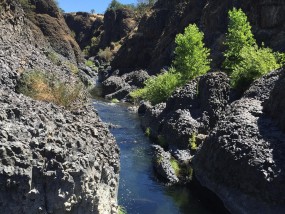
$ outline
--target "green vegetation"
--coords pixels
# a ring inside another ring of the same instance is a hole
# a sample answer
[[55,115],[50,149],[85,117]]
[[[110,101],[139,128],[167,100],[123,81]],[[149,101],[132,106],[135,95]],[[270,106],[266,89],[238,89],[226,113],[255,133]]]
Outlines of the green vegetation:
[[237,64],[236,64],[231,75],[231,82],[232,86],[236,88],[245,89],[256,79],[268,73],[273,70],[280,68],[282,64],[278,64],[274,54],[272,50],[268,48],[249,47],[245,47],[241,49],[239,56],[241,61]]
[[52,51],[48,51],[47,53],[46,51],[46,55],[49,60],[54,64],[59,66],[63,64],[62,63],[60,59],[59,58],[58,54],[56,52]]
[[244,12],[240,9],[238,10],[234,8],[232,11],[229,11],[229,21],[228,32],[226,35],[226,40],[225,45],[227,46],[227,50],[224,52],[225,60],[223,64],[224,67],[230,75],[231,79],[232,86],[236,88],[245,89],[249,86],[252,81],[266,74],[275,69],[281,68],[284,64],[284,54],[278,53],[274,53],[271,49],[265,48],[263,44],[262,47],[258,47],[258,46],[251,31],[251,27]]
[[94,67],[95,66],[93,61],[91,60],[86,60],[85,63],[86,66],[90,67]]
[[191,137],[190,139],[189,137],[189,146],[191,150],[197,150],[198,147],[196,141],[196,137],[197,137],[196,133],[193,133]]
[[143,99],[149,100],[152,104],[156,104],[165,101],[174,91],[180,84],[181,83],[180,78],[180,74],[174,72],[174,69],[169,70],[171,71],[166,72],[155,77],[152,77],[147,80],[146,80],[144,88],[136,90],[130,94],[134,99],[142,98]]
[[127,213],[126,209],[122,206],[119,206],[118,209],[118,214],[127,214]]
[[120,101],[118,99],[114,98],[111,100],[111,103],[119,103]]
[[204,37],[203,33],[199,31],[198,27],[195,24],[191,25],[185,28],[184,34],[177,34],[175,41],[176,45],[175,54],[175,58],[173,63],[176,70],[182,74],[184,79],[189,80],[196,78],[196,77],[204,74],[210,70],[210,60],[208,59],[210,52],[205,46],[203,42],[203,37]]
[[179,176],[181,169],[177,160],[173,158],[171,158],[170,161],[170,163],[175,172],[175,175],[178,176]]
[[65,63],[64,61],[64,65],[71,71],[71,73],[76,75],[76,73],[77,75],[79,71],[78,66],[68,61],[66,61]]
[[240,9],[238,10],[234,8],[233,10],[228,13],[229,17],[228,32],[226,35],[226,40],[225,45],[227,46],[227,50],[224,52],[225,60],[223,64],[223,67],[230,73],[231,73],[236,65],[237,64],[241,61],[240,55],[240,51],[245,47],[252,47],[257,45],[252,33],[250,24],[247,20],[247,17],[245,13]]
[[167,100],[175,90],[178,87],[184,85],[187,81],[204,74],[210,69],[209,50],[204,47],[203,38],[203,33],[199,31],[198,27],[195,25],[189,25],[185,30],[184,34],[178,34],[175,41],[177,45],[175,52],[175,58],[173,63],[175,67],[166,72],[155,77],[149,78],[145,83],[145,87],[137,90],[131,93],[131,95],[135,100],[139,98],[149,100],[152,104],[156,104]]
[[147,127],[145,131],[145,135],[148,137],[150,137],[151,133],[151,131],[150,127]]
[[20,80],[18,91],[23,94],[37,100],[46,101],[55,103],[57,105],[63,106],[67,108],[71,108],[73,103],[79,100],[83,92],[83,88],[82,84],[78,83],[68,83],[62,82],[55,78],[52,74],[48,74],[41,71],[35,70],[31,70],[23,73]]

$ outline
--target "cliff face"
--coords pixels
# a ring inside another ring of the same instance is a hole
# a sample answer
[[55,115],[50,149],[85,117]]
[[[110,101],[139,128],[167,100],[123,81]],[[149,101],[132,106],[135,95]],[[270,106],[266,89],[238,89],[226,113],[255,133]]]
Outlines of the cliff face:
[[140,22],[137,30],[132,33],[123,45],[116,56],[112,64],[113,68],[129,71],[139,68],[148,68],[152,73],[156,72],[164,66],[170,65],[172,59],[175,46],[174,40],[177,33],[183,32],[184,28],[191,23],[196,23],[205,34],[205,39],[206,45],[212,49],[213,65],[217,67],[221,64],[222,59],[223,43],[227,26],[227,16],[228,10],[234,7],[241,7],[247,15],[252,26],[254,34],[258,42],[263,42],[267,45],[275,50],[284,51],[285,43],[284,37],[285,31],[284,20],[285,8],[283,0],[241,1],[203,0],[201,1],[195,0],[191,1],[179,0],[172,1],[168,0],[159,0],[149,13],[144,16]]
[[82,62],[83,58],[80,48],[75,40],[71,35],[71,32],[66,23],[62,14],[59,10],[54,0],[31,0],[31,5],[24,7],[28,20],[28,24],[32,31],[34,35],[37,35],[36,41],[37,41],[39,47],[42,47],[48,42],[56,52],[64,56],[70,60],[74,62]]
[[97,14],[96,15],[81,12],[70,14],[65,14],[65,19],[67,23],[71,30],[75,32],[76,39],[80,45],[83,49],[87,47],[90,55],[96,55],[100,49],[104,49],[109,46],[113,52],[119,44],[123,42],[122,40],[137,26],[136,15],[132,10],[125,8],[116,10],[107,10],[104,16]]
[[[57,65],[51,59],[47,57],[47,53],[52,53],[55,42],[67,44],[63,54],[75,62],[75,56],[68,39],[64,40],[65,25],[60,29],[61,22],[56,18],[57,12],[48,7],[41,6],[39,13],[33,14],[36,20],[49,20],[56,21],[58,25],[52,26],[53,30],[60,32],[61,37],[56,42],[52,39],[56,34],[45,33],[36,25],[31,22],[31,17],[27,18],[17,0],[0,0],[0,118],[0,213],[21,213],[25,214],[38,213],[117,213],[117,192],[119,176],[119,152],[114,140],[107,128],[100,120],[96,112],[88,105],[76,110],[71,111],[47,102],[36,101],[15,92],[20,74],[32,70],[40,70],[48,73],[52,72],[54,76],[69,82],[75,81],[76,77],[65,64]],[[46,26],[41,21],[41,29],[50,28],[50,24]],[[63,62],[70,63],[67,59],[57,55]],[[49,33],[52,29],[46,29]]]

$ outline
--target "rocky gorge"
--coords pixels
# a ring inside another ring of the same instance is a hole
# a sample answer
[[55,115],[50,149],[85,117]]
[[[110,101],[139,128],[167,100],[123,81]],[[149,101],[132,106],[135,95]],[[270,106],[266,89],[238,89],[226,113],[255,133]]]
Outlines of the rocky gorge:
[[[102,96],[108,100],[133,102],[129,92],[142,87],[148,78],[169,67],[173,58],[176,34],[181,32],[190,23],[196,23],[205,34],[205,43],[211,50],[212,64],[213,70],[188,82],[176,90],[166,102],[152,105],[148,102],[137,103],[141,125],[145,133],[153,142],[153,165],[157,176],[166,185],[187,185],[195,180],[216,194],[230,213],[285,213],[285,176],[284,172],[285,106],[284,97],[285,73],[284,68],[272,72],[253,82],[245,92],[241,93],[231,87],[230,80],[226,73],[218,71],[222,62],[227,21],[227,11],[234,6],[241,8],[246,12],[253,27],[253,32],[259,43],[263,42],[275,50],[284,51],[284,22],[285,6],[282,0],[242,1],[231,1],[207,0],[203,1],[167,0],[158,0],[154,6],[142,16],[128,8],[121,8],[117,10],[107,10],[104,15],[79,12],[62,14],[53,0],[32,0],[28,1],[0,0],[0,181],[1,185],[0,202],[0,213],[118,213],[118,195],[120,164],[120,152],[114,138],[92,105],[86,91],[99,79],[102,86]],[[82,82],[85,86],[80,100],[72,104],[72,108],[66,108],[50,102],[36,100],[19,93],[19,85],[23,74],[38,70],[48,75],[50,74],[67,84]],[[92,66],[84,65],[84,54],[92,62]]]
[[[137,83],[132,86],[125,77],[135,72],[144,81],[148,76],[143,73],[150,75],[157,74],[160,70],[171,64],[175,45],[174,40],[176,34],[180,32],[190,23],[196,23],[205,34],[205,40],[206,46],[211,47],[211,54],[213,71],[187,83],[184,87],[177,89],[167,101],[153,106],[149,103],[145,102],[140,105],[138,112],[141,118],[141,124],[146,134],[158,144],[154,146],[154,167],[159,175],[167,184],[186,183],[193,177],[220,197],[229,211],[233,213],[283,213],[285,209],[283,200],[284,194],[284,157],[284,128],[282,84],[284,77],[284,69],[274,71],[254,82],[245,92],[241,93],[232,88],[228,76],[224,73],[214,71],[220,68],[223,57],[225,35],[227,24],[227,11],[233,7],[242,8],[248,16],[254,34],[259,44],[264,43],[275,50],[284,51],[284,3],[280,1],[220,1],[216,0],[202,1],[163,1],[159,0],[151,10],[142,17],[137,26],[128,36],[121,41],[121,46],[114,56],[110,68],[102,73],[103,96],[109,99],[130,100],[129,92],[137,87],[141,87],[141,83]],[[173,162],[177,163],[182,168],[182,172],[177,175]]]

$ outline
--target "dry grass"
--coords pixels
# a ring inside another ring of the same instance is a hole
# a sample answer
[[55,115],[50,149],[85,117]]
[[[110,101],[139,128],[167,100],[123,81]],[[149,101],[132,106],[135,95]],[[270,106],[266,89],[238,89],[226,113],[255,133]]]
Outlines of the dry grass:
[[58,80],[52,75],[49,75],[37,70],[32,70],[30,71],[26,71],[22,76],[20,80],[19,88],[19,92],[24,94],[34,99],[44,101],[55,103],[56,105],[63,106],[67,108],[71,108],[73,103],[79,100],[83,92],[83,88],[82,84],[78,83],[65,83]]
[[112,52],[110,47],[105,48],[104,50],[100,49],[98,53],[98,56],[102,59],[103,59],[108,62],[110,62],[112,60],[113,56],[113,52]]

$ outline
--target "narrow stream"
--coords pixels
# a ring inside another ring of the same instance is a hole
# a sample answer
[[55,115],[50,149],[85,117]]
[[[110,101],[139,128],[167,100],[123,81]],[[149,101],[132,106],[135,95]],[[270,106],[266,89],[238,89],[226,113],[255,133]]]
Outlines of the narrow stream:
[[116,139],[121,152],[121,166],[119,192],[119,204],[125,208],[128,214],[184,214],[188,213],[195,214],[203,214],[218,213],[213,211],[205,205],[205,201],[202,203],[198,196],[193,193],[186,187],[167,187],[157,181],[154,175],[151,161],[150,148],[151,143],[141,130],[138,116],[134,113],[129,112],[125,104],[115,104],[96,99],[94,103],[95,108],[98,112],[103,122],[114,124],[115,128],[111,128],[112,133]]

